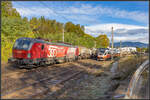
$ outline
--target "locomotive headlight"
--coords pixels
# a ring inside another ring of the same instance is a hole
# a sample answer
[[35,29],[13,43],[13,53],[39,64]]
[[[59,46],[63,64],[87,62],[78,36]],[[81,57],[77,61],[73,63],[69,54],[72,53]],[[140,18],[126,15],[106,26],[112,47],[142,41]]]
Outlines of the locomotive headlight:
[[30,58],[31,56],[30,52],[29,54],[28,52],[27,58]]

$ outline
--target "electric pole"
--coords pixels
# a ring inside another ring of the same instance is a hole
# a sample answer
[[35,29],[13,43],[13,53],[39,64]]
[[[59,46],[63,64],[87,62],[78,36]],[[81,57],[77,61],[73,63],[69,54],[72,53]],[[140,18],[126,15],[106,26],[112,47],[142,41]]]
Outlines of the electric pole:
[[112,29],[112,54],[111,58],[113,61],[113,26]]
[[120,42],[120,57],[122,57],[121,46],[121,39]]
[[62,40],[64,43],[64,26],[63,24],[62,36]]
[[94,46],[96,49],[96,41],[94,41],[95,45]]
[[120,49],[121,47],[121,39],[120,41]]

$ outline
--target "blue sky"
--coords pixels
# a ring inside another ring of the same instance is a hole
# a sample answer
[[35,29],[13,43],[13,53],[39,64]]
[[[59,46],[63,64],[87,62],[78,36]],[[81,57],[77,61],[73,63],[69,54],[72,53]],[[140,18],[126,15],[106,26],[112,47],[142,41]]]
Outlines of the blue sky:
[[[144,1],[13,1],[13,7],[16,8],[22,17],[28,17],[28,18],[44,16],[46,18],[50,19],[54,19],[57,21],[64,23],[70,21],[74,23],[75,24],[80,24],[85,26],[85,32],[95,37],[101,34],[107,34],[110,39],[110,32],[111,26],[115,26],[114,29],[114,33],[115,31],[117,35],[116,38],[116,42],[120,40],[120,39],[124,39],[124,41],[130,40],[131,41],[138,41],[146,43],[148,43],[148,30],[149,20],[148,22],[149,13],[148,9],[149,5],[148,2]],[[128,37],[133,37],[129,40]],[[121,29],[122,33],[120,33],[121,31],[117,31]],[[140,39],[143,38],[147,38],[143,40]],[[105,31],[102,27],[106,28]],[[145,37],[140,37],[143,36],[143,33]]]

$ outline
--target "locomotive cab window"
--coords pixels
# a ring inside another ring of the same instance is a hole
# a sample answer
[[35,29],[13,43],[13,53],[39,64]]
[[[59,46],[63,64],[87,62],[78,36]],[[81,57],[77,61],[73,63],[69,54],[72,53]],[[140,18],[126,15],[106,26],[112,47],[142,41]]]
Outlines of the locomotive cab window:
[[25,40],[21,39],[23,40],[16,40],[15,44],[13,46],[14,49],[26,50],[30,49],[30,48],[32,44],[30,40]]
[[44,45],[42,45],[41,47],[42,51],[44,49]]

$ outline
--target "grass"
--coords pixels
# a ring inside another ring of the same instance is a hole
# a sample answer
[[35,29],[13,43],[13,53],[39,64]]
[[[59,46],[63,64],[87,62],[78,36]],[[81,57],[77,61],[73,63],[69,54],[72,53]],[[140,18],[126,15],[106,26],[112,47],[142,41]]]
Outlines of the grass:
[[128,75],[133,74],[137,68],[137,66],[138,68],[140,64],[148,58],[146,57],[141,57],[141,58],[134,56],[130,56],[121,60],[119,60],[118,65],[118,70],[121,76],[121,80],[125,79]]

